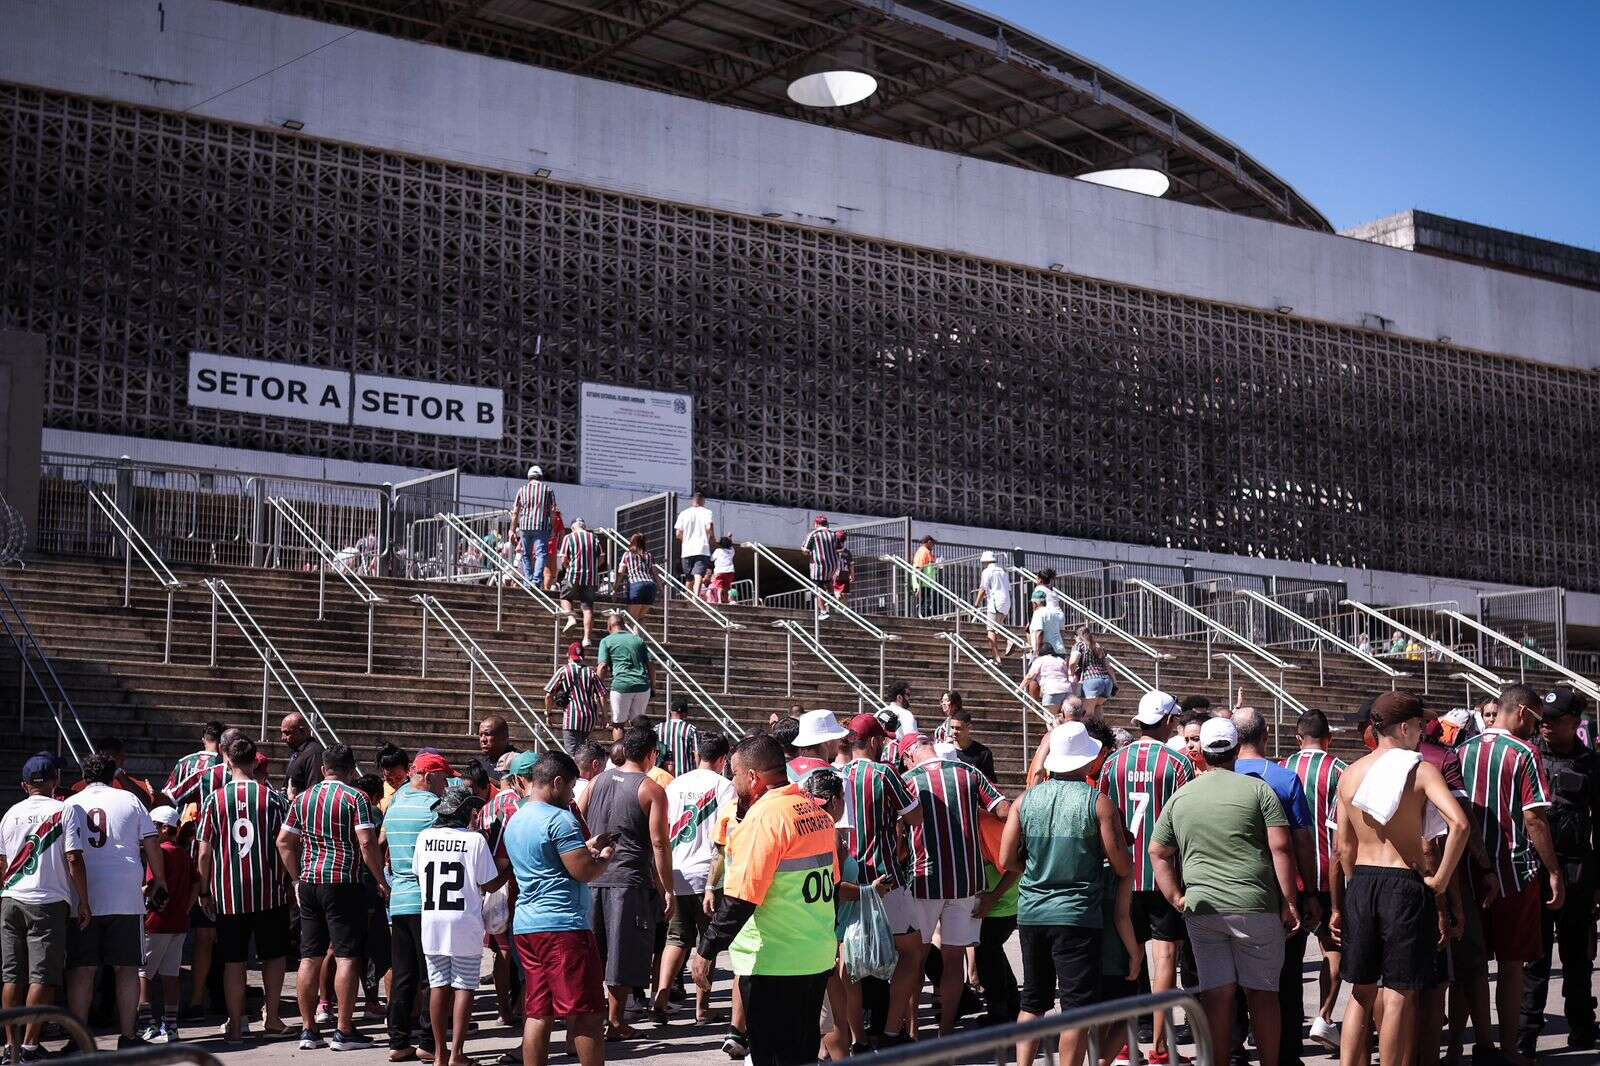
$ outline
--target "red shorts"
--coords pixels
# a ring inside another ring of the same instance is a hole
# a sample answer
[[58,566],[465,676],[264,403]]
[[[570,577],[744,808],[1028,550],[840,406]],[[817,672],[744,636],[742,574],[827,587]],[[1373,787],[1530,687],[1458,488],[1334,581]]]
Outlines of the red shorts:
[[525,1013],[528,1018],[570,1017],[604,1013],[607,1005],[602,981],[603,967],[596,939],[591,930],[515,934],[514,941],[525,981]]
[[1502,963],[1531,961],[1543,956],[1542,929],[1542,910],[1543,902],[1542,883],[1537,877],[1520,891],[1510,896],[1498,896],[1482,913],[1483,929],[1489,953]]
[[730,590],[733,586],[736,574],[732,572],[714,574],[711,580],[712,587],[725,591]]
[[848,592],[851,585],[848,581],[840,581],[836,580],[833,584],[833,592],[836,597],[843,598]]

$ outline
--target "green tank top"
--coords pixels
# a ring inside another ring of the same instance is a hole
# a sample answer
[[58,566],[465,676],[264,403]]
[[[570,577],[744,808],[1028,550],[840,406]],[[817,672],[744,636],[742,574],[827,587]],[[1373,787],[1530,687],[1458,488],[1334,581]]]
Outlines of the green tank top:
[[1098,792],[1085,782],[1051,779],[1030,789],[1021,800],[1020,826],[1027,860],[1019,886],[1018,919],[1019,925],[1048,926],[1064,925],[1092,928],[1101,928],[1103,899],[1102,872],[1104,856],[1095,809]]

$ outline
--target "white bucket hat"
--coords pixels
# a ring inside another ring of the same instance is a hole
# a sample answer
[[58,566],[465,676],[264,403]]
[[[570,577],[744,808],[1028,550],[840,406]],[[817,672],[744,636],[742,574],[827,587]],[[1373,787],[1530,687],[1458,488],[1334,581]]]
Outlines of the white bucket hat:
[[1056,727],[1051,731],[1049,752],[1044,763],[1044,769],[1051,773],[1067,773],[1089,764],[1099,755],[1102,744],[1088,733],[1082,722],[1069,722]]
[[985,563],[993,563],[997,560],[994,551],[986,550],[980,554],[980,562]]
[[839,723],[832,710],[819,709],[805,712],[799,719],[799,730],[793,742],[796,749],[814,746],[833,740],[842,739],[850,735],[848,729]]

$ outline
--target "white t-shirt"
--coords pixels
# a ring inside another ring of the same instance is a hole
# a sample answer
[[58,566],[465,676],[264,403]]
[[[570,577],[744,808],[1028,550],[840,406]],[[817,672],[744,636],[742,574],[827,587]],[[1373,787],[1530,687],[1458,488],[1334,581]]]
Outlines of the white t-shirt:
[[712,553],[713,574],[735,573],[735,551],[731,548],[717,548]]
[[675,778],[667,786],[669,838],[672,846],[673,892],[678,895],[704,893],[715,850],[712,838],[716,816],[724,805],[735,803],[737,798],[731,781],[709,769],[697,768]]
[[1068,649],[1063,642],[1063,627],[1065,623],[1065,614],[1058,607],[1049,606],[1048,601],[1046,606],[1033,612],[1029,625],[1029,633],[1042,632],[1044,641],[1064,654]]
[[66,801],[66,806],[80,810],[83,853],[90,896],[90,908],[94,916],[145,914],[143,887],[145,879],[142,851],[142,840],[156,835],[157,830],[142,802],[130,792],[97,783],[88,785]]
[[711,555],[710,535],[714,522],[713,514],[709,508],[691,506],[680,513],[677,517],[674,528],[676,532],[682,534],[681,547],[681,556],[686,558]]
[[1002,614],[1009,613],[1011,605],[1011,592],[1010,581],[1004,569],[996,563],[989,563],[980,575],[980,587],[985,591],[986,610]]
[[1040,655],[1033,662],[1026,675],[1026,679],[1038,681],[1042,695],[1054,695],[1069,692],[1071,688],[1067,667],[1067,660],[1058,655]]
[[576,805],[589,788],[591,781],[581,777],[573,783],[573,804]]
[[417,835],[412,862],[422,894],[421,935],[423,954],[438,956],[478,955],[482,950],[485,931],[482,886],[495,879],[498,872],[484,835],[475,830],[435,826]]
[[[25,853],[41,846],[35,860],[25,862],[15,873],[5,878],[0,896],[33,905],[61,902],[75,903],[75,894],[68,875],[65,856],[68,851],[82,851],[82,812],[50,797],[38,795],[28,797],[11,807],[0,820],[0,851],[9,870]],[[38,842],[31,839],[40,826],[46,826]]]

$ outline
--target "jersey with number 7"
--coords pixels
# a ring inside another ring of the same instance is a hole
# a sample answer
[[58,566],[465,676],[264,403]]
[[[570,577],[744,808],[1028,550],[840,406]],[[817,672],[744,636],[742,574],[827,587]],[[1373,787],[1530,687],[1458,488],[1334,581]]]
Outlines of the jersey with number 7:
[[289,903],[288,882],[275,845],[287,813],[287,799],[268,785],[253,781],[230,781],[205,797],[198,820],[199,839],[211,845],[214,854],[210,889],[220,915],[248,914],[272,909]]
[[1148,850],[1148,841],[1161,812],[1174,793],[1196,775],[1193,764],[1186,755],[1150,738],[1141,738],[1111,755],[1102,768],[1099,787],[1121,810],[1132,837],[1134,891],[1157,891],[1154,869]]

